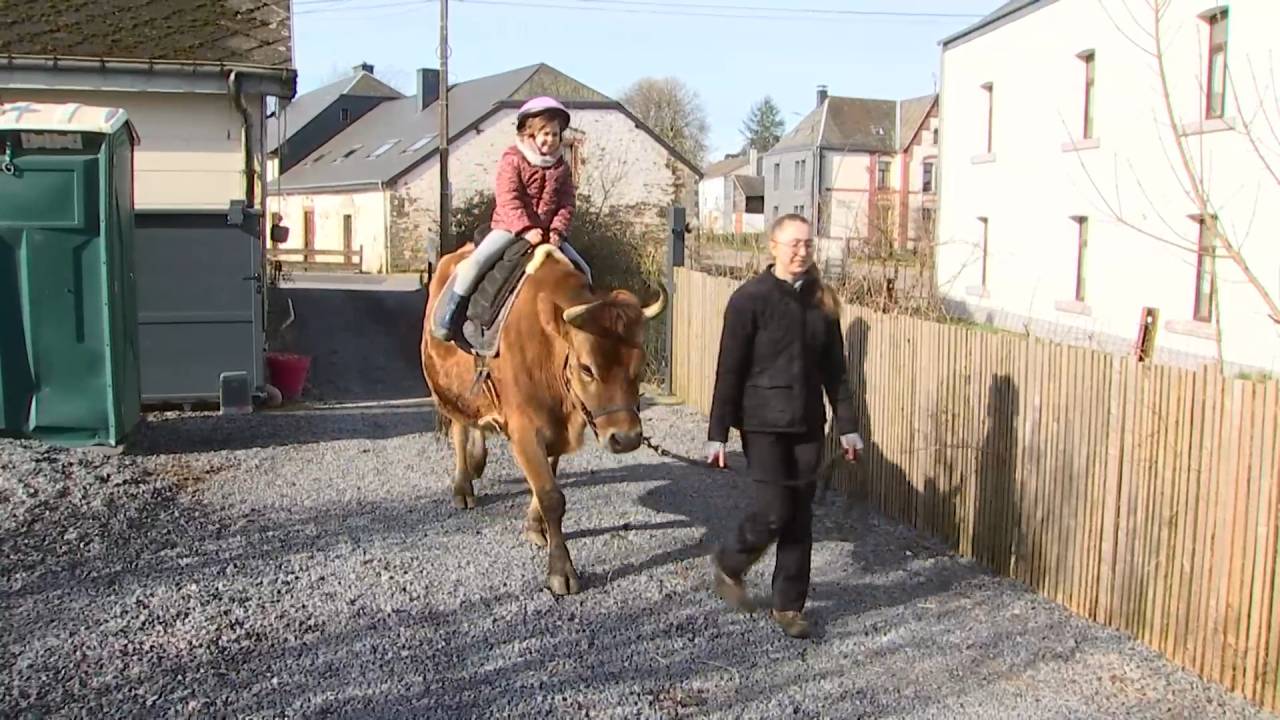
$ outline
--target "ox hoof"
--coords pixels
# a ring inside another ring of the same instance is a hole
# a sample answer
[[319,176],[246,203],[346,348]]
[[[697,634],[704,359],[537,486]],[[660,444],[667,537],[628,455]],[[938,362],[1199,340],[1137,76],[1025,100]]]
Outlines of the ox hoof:
[[548,541],[544,530],[540,527],[526,526],[523,533],[526,540],[533,545],[539,547],[547,547]]
[[475,509],[477,504],[475,496],[471,494],[459,495],[461,494],[455,494],[452,499],[453,506],[458,509]]
[[562,596],[572,594],[577,594],[580,590],[580,583],[575,570],[571,569],[562,574],[552,573],[547,576],[547,585],[553,594]]

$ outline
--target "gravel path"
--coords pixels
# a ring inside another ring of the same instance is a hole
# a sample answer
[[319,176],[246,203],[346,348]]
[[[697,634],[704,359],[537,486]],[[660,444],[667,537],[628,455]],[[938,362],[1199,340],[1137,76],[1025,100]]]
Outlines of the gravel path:
[[[527,495],[503,442],[494,442],[478,510],[457,512],[449,504],[450,452],[425,410],[355,413],[337,410],[230,417],[174,414],[153,418],[132,455],[105,457],[0,440],[0,573],[3,577],[5,675],[0,684],[0,715],[92,717],[383,717],[852,718],[1164,718],[1265,717],[1242,701],[1176,668],[1124,636],[1084,622],[1010,581],[996,579],[904,529],[834,501],[820,508],[810,609],[819,633],[811,642],[786,639],[760,612],[750,616],[724,612],[708,589],[705,554],[745,504],[743,479],[667,461],[646,449],[618,458],[593,449],[565,459],[561,469],[569,504],[566,528],[585,590],[560,600],[542,589],[545,553],[524,543],[519,530]],[[646,409],[647,430],[677,452],[696,453],[704,422],[684,407]],[[755,591],[765,591],[772,553],[752,577]]]

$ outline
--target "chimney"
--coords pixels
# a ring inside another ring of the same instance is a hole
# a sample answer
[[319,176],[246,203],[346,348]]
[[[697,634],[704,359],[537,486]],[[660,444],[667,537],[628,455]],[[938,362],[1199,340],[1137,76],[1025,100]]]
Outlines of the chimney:
[[816,98],[818,107],[821,107],[828,98],[828,90],[827,85],[823,84],[817,85],[817,91]]
[[760,163],[758,150],[754,147],[750,147],[748,151],[748,159],[749,175],[762,175],[762,170],[759,165]]
[[357,74],[363,72],[370,74],[374,74],[374,66],[366,62],[363,62],[352,67],[353,74]]
[[438,69],[418,68],[417,73],[417,110],[422,112],[432,105],[439,97],[439,90],[440,74]]

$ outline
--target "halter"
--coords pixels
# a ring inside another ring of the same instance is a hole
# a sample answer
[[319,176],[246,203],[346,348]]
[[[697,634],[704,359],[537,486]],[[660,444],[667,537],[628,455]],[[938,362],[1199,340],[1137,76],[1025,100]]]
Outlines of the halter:
[[626,412],[631,412],[639,416],[639,401],[634,406],[626,405],[613,406],[597,411],[592,411],[574,389],[569,373],[570,354],[566,354],[563,370],[563,380],[567,391],[573,399],[576,406],[592,430],[595,436],[599,441],[599,433],[595,423],[597,419],[608,415]]

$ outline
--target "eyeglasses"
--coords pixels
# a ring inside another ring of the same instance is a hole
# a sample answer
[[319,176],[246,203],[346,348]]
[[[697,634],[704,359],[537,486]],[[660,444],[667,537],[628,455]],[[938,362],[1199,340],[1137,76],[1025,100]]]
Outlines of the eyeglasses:
[[809,251],[813,250],[814,246],[814,242],[812,238],[802,239],[787,242],[782,242],[775,240],[770,241],[793,252],[802,249]]

